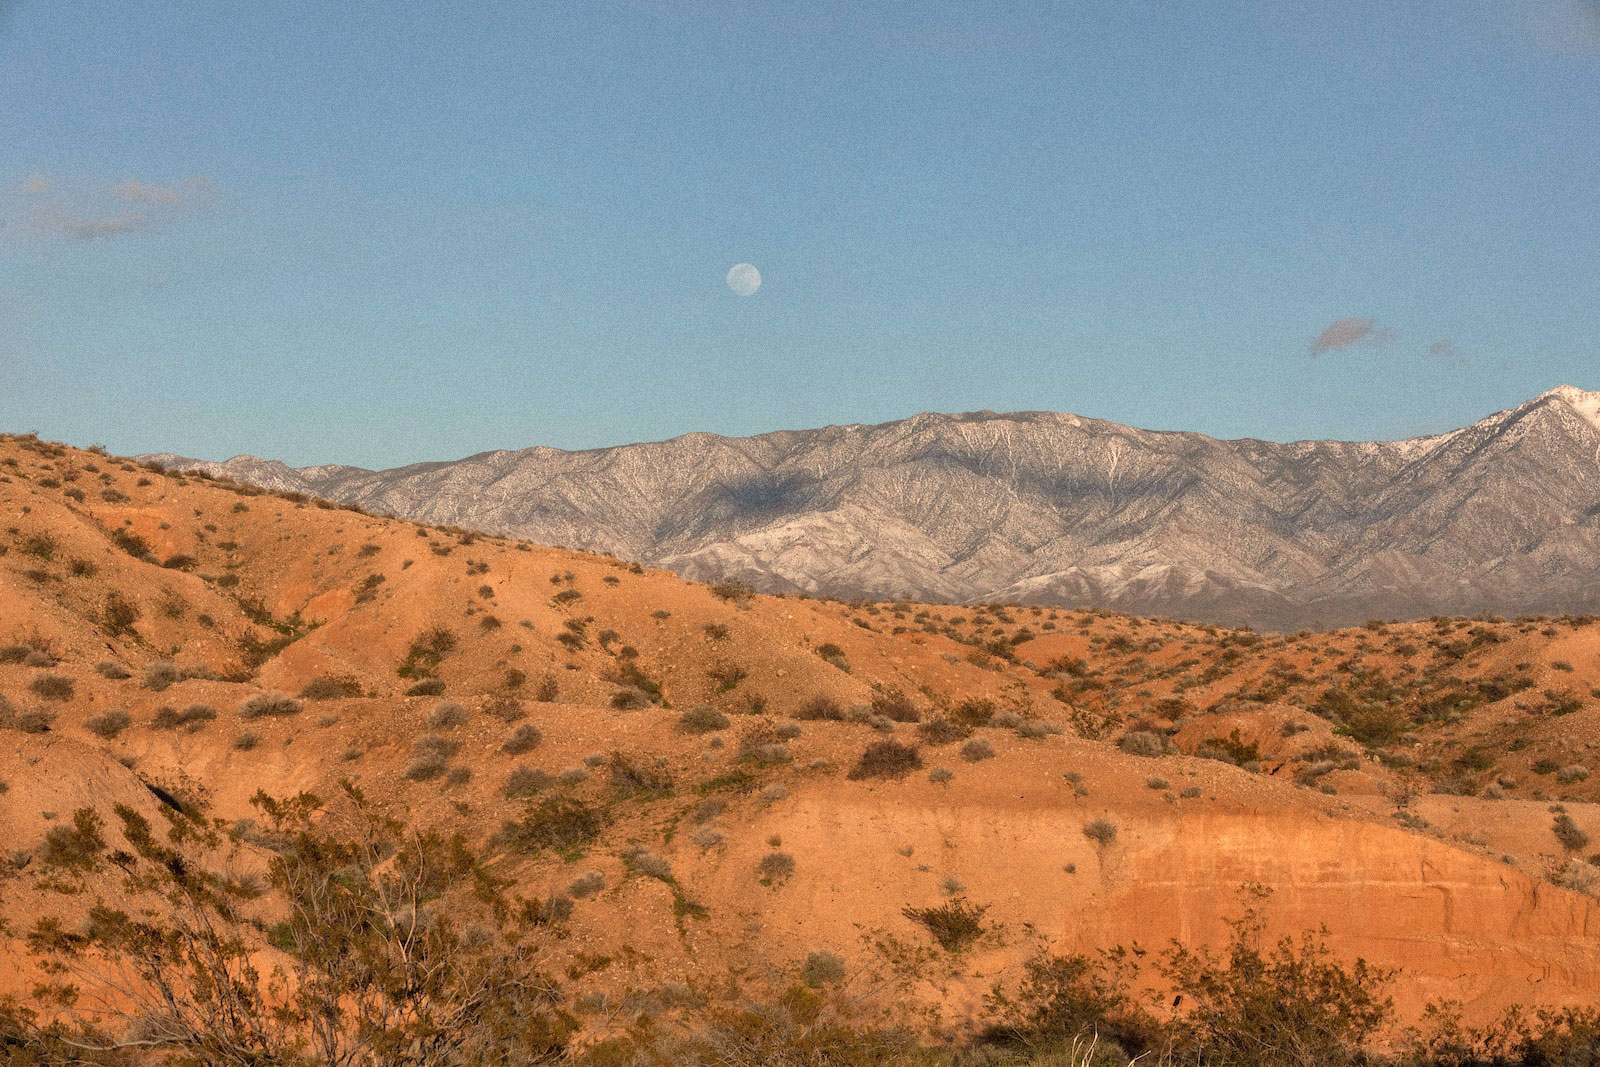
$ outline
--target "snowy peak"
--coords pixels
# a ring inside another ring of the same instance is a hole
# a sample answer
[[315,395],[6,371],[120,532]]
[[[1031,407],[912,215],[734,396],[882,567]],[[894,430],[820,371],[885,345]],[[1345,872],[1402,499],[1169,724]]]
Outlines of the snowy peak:
[[1562,402],[1597,429],[1600,429],[1600,392],[1588,392],[1569,385],[1561,385],[1541,395],[1537,400],[1542,401],[1552,400]]
[[1199,433],[1153,432],[1078,416],[1038,412],[919,415],[899,422],[776,432],[742,440],[695,433],[666,441],[576,452],[536,448],[373,472],[335,465],[294,470],[252,456],[215,464],[157,456],[162,462],[285,491],[307,492],[381,513],[610,553],[704,580],[737,580],[766,591],[802,591],[850,598],[967,601],[1001,600],[1109,607],[1216,622],[1287,628],[1437,614],[1600,612],[1600,476],[1595,436],[1600,429],[1600,395],[1565,385],[1459,431],[1401,442],[1219,440]]

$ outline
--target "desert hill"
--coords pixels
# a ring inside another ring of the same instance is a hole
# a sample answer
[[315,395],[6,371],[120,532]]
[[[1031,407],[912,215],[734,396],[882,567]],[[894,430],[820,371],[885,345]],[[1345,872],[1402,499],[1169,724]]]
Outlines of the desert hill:
[[[1600,979],[1596,751],[1600,738],[1600,624],[1588,617],[1456,618],[1275,635],[1117,613],[998,602],[962,606],[763,595],[735,583],[703,585],[616,558],[434,527],[17,436],[0,439],[0,836],[9,852],[0,885],[0,993],[28,993],[38,976],[27,938],[42,916],[82,925],[93,902],[138,896],[116,871],[81,869],[62,857],[76,811],[92,809],[112,828],[118,804],[160,827],[187,819],[223,833],[192,862],[232,863],[245,881],[269,853],[253,795],[338,797],[347,778],[375,805],[420,826],[465,834],[517,890],[564,903],[549,957],[585,1027],[603,1031],[641,997],[688,989],[703,997],[793,971],[815,953],[835,954],[853,975],[877,966],[867,942],[889,936],[938,960],[901,995],[937,1013],[933,1033],[965,1033],[994,983],[1015,977],[1035,934],[1055,949],[1221,942],[1245,884],[1266,886],[1272,932],[1325,927],[1335,952],[1399,969],[1393,990],[1403,1021],[1444,997],[1481,1021],[1508,1007],[1592,1004]],[[1560,396],[1507,419],[1523,429],[1475,429],[1453,444],[1408,445],[1422,468],[1547,448],[1587,433]],[[985,936],[964,954],[940,954],[905,910],[954,901],[984,908]],[[530,830],[552,809],[594,816],[590,831],[552,845]],[[1450,514],[1492,525],[1487,490],[1462,494]],[[1573,468],[1565,498],[1576,502],[1588,475]],[[1584,527],[1569,530],[1562,553],[1584,546]],[[1369,448],[1362,468],[1399,462]],[[952,421],[941,433],[990,432]],[[111,850],[135,847],[109,828]],[[1343,451],[1309,448],[1330,465]]]
[[357,504],[371,511],[613,554],[703,581],[736,580],[762,591],[874,598],[1083,606],[1282,629],[1445,614],[1590,612],[1600,606],[1600,462],[1600,395],[1564,386],[1445,435],[1390,442],[1218,440],[1198,433],[1155,432],[1075,415],[1044,412],[929,414],[874,426],[851,425],[730,439],[700,432],[661,442],[573,452],[536,447],[378,471],[336,465],[296,469],[246,455],[219,463],[162,454],[143,458],[262,486]]

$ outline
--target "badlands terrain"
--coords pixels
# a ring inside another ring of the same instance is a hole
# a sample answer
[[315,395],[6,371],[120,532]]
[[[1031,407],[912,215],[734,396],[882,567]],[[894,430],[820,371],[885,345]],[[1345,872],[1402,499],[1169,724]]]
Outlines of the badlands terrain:
[[734,438],[698,433],[660,442],[574,452],[535,447],[377,471],[335,465],[296,469],[245,455],[218,464],[164,454],[146,458],[262,486],[353,503],[375,512],[611,554],[704,581],[737,580],[759,591],[874,598],[1101,607],[1226,624],[1292,630],[1442,614],[1600,611],[1600,394],[1563,386],[1447,434],[1390,442],[1218,440],[1198,433],[1154,432],[1077,415],[1048,412],[929,414],[874,426],[849,425]]
[[[285,847],[259,797],[319,796],[328,826],[360,806],[463,841],[506,892],[536,901],[540,969],[555,977],[569,1051],[726,1005],[758,1002],[797,981],[848,1001],[852,1025],[909,1024],[929,1046],[966,1044],[992,1022],[994,990],[1016,990],[1036,949],[1060,955],[1134,945],[1132,986],[1161,1018],[1174,1007],[1155,960],[1171,944],[1223,946],[1232,920],[1257,907],[1269,939],[1322,928],[1335,959],[1393,971],[1379,1044],[1393,1049],[1434,1003],[1453,1001],[1465,1025],[1488,1025],[1509,1008],[1586,1008],[1600,989],[1600,622],[1580,615],[1479,616],[1272,633],[1036,604],[838,600],[697,582],[622,559],[444,528],[20,437],[0,438],[0,980],[16,1062],[32,1062],[23,1020],[97,1019],[116,1033],[137,998],[93,980],[115,970],[109,957],[79,952],[66,972],[50,951],[105,926],[97,905],[159,916],[171,903],[152,882],[211,870],[254,924],[247,951],[263,975],[286,965],[284,898],[265,873]],[[1355,501],[1350,472],[1389,485],[1384,521],[1427,542],[1448,522],[1479,539],[1544,534],[1530,560],[1504,566],[1549,575],[1594,552],[1594,519],[1552,532],[1590,489],[1598,430],[1572,398],[1557,395],[1430,444],[1273,446],[1154,434],[1054,416],[929,419],[914,427],[833,430],[832,455],[867,452],[863,440],[933,434],[1031,479],[1046,448],[1020,432],[1124,441],[1116,478],[1058,469],[1104,529],[1139,526],[1154,484],[1171,487],[1174,519],[1225,490],[1194,473],[1205,456],[1303,501],[1308,528],[1354,530],[1328,494]],[[1516,532],[1491,506],[1494,464],[1530,464],[1581,441],[1589,449]],[[1445,504],[1423,482],[1443,467],[1483,474]],[[727,455],[730,442],[687,438],[651,449]],[[1437,546],[1435,576],[1478,548]],[[1253,544],[1258,559],[1287,552],[1283,535]],[[502,454],[467,462],[485,469],[532,461]],[[614,548],[649,555],[624,524]],[[1044,588],[1019,583],[1006,599],[1046,599]],[[970,937],[929,919],[972,916]],[[969,465],[928,460],[929,467],[976,479]],[[1246,537],[1243,524],[1209,533],[1217,542]],[[48,991],[72,973],[78,1000]],[[1307,548],[1283,567],[1316,570]],[[928,591],[971,595],[973,583]]]

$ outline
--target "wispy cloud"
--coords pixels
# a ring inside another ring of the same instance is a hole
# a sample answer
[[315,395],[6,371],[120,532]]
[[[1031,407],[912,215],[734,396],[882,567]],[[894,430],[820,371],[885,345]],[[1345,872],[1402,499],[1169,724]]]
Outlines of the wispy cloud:
[[221,194],[221,185],[206,177],[194,177],[168,184],[137,179],[114,181],[83,181],[32,172],[9,190],[0,190],[0,226],[46,240],[89,241],[122,237],[163,229],[210,205]]
[[1393,330],[1379,325],[1373,318],[1349,317],[1337,320],[1324,329],[1310,344],[1310,354],[1315,358],[1334,352],[1342,351],[1358,345],[1379,345],[1393,340],[1399,335]]
[[1430,357],[1447,360],[1456,358],[1459,354],[1452,341],[1446,340],[1439,340],[1429,346],[1428,353]]

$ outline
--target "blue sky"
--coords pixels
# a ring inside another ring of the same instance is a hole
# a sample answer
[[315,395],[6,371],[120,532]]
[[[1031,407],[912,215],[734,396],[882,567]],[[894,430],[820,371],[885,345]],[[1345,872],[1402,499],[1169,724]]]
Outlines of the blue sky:
[[[1407,436],[1456,426],[1560,384],[1600,385],[1600,0],[941,3],[807,2],[267,3],[0,0],[0,427],[114,449],[383,465],[540,443],[576,449],[709,430],[728,434],[903,417],[922,410],[1063,409],[1145,426],[1267,438]],[[723,278],[741,260],[761,269],[761,290],[738,297]]]

